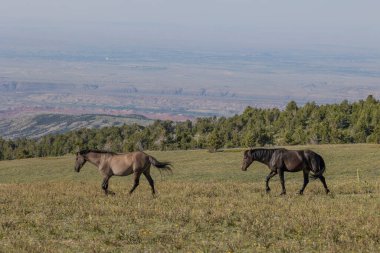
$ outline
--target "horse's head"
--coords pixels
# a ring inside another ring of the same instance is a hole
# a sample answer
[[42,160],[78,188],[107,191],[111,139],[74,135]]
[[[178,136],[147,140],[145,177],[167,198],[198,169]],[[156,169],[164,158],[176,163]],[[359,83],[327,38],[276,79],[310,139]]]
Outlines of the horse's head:
[[250,150],[246,150],[244,153],[242,165],[241,169],[244,171],[246,171],[249,166],[251,165],[254,160],[252,156],[252,152],[251,154]]
[[86,160],[84,156],[79,152],[78,152],[76,156],[75,169],[76,172],[80,172],[80,170],[86,162]]

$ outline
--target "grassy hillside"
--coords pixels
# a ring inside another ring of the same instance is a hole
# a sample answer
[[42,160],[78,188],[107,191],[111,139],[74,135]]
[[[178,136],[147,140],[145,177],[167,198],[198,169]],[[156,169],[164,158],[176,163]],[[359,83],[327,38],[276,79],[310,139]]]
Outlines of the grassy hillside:
[[[296,194],[303,183],[302,173],[286,174],[287,197],[280,197],[280,184],[277,176],[271,182],[272,194],[265,194],[264,179],[269,171],[264,165],[253,163],[246,173],[240,170],[242,150],[229,150],[212,154],[202,150],[196,151],[147,152],[160,160],[171,160],[175,167],[173,175],[161,175],[153,168],[158,196],[153,199],[146,179],[142,178],[140,185],[132,196],[126,195],[132,184],[132,177],[111,178],[110,189],[116,192],[115,196],[105,197],[100,189],[101,178],[93,165],[86,165],[78,175],[74,170],[74,156],[53,158],[0,161],[0,252],[68,252],[109,252],[172,251],[197,252],[201,251],[222,252],[297,252],[380,252],[380,167],[379,163],[380,145],[324,145],[309,147],[322,155],[327,163],[326,179],[332,194],[326,196],[320,181],[312,181],[306,189],[304,197]],[[294,150],[306,147],[289,147]]]
[[82,128],[98,128],[110,126],[121,126],[124,124],[131,124],[135,123],[141,125],[148,125],[154,121],[140,115],[119,116],[109,115],[93,114],[75,115],[53,114],[42,114],[40,115],[35,115],[16,118],[8,118],[0,119],[0,129],[1,137],[6,138],[21,138],[19,137],[35,138],[50,134],[57,134],[79,129]]

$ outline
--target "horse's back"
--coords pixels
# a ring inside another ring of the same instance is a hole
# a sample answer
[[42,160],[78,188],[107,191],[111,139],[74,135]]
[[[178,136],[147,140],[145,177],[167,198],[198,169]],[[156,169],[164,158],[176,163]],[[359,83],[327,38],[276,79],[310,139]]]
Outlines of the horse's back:
[[295,172],[301,170],[304,166],[304,160],[302,154],[303,153],[298,150],[285,150],[287,149],[278,152],[281,154],[281,158],[285,167],[286,171],[293,172]]
[[145,153],[141,151],[136,151],[131,153],[133,156],[135,160],[142,160],[150,158],[148,157],[150,156]]
[[319,167],[320,164],[324,164],[322,157],[318,154],[311,150],[294,150],[280,149],[276,151],[275,152],[275,159],[277,159],[279,165],[280,164],[284,164],[285,166],[286,171],[292,172],[296,172],[309,167]]
[[112,169],[115,175],[128,175],[134,172],[136,169],[145,167],[145,165],[149,160],[149,156],[143,152],[139,151],[135,151],[135,152],[126,153],[122,153],[113,155],[112,159],[111,164]]
[[322,160],[323,162],[323,160],[322,156],[317,153],[316,152],[309,149],[305,149],[307,150],[303,150],[304,155],[306,159],[311,160],[315,159],[320,160]]
[[288,160],[301,160],[302,158],[302,151],[298,150],[290,150],[286,149],[282,148],[284,149],[279,149],[275,151],[274,155],[281,159]]

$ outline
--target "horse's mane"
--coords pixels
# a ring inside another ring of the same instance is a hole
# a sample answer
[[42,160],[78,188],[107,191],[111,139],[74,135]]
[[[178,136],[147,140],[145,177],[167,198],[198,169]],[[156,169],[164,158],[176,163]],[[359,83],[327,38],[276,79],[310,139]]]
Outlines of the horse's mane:
[[267,149],[261,148],[257,148],[259,149],[252,149],[250,150],[251,156],[252,156],[254,160],[263,161],[270,161],[274,152],[278,150],[286,150],[283,148]]
[[86,149],[79,151],[80,156],[81,155],[85,155],[91,152],[96,153],[106,154],[110,154],[115,155],[116,153],[114,152],[103,150],[87,149]]

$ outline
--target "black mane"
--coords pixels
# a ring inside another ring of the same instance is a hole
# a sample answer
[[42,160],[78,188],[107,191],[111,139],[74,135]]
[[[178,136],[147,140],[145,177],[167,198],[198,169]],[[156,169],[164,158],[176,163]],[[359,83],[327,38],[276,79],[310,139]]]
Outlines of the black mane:
[[282,148],[268,149],[258,148],[260,149],[251,149],[250,152],[251,155],[254,160],[268,162],[270,161],[274,152],[278,150],[286,150]]

